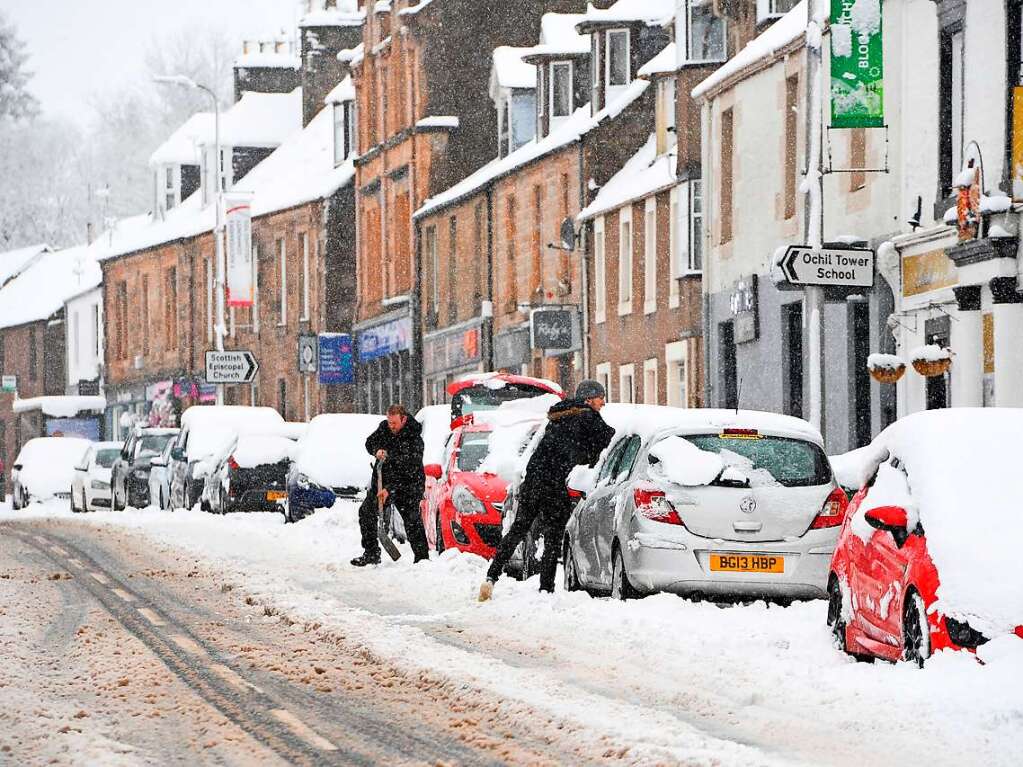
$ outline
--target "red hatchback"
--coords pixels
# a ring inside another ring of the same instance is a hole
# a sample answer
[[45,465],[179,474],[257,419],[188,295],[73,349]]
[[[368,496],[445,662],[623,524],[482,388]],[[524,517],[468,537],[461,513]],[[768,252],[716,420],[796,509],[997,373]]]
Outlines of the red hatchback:
[[442,463],[426,465],[426,474],[436,480],[427,489],[421,510],[428,539],[438,552],[452,548],[489,558],[493,556],[502,533],[502,507],[507,491],[507,483],[495,474],[481,470],[481,465],[489,452],[490,425],[483,423],[456,427],[446,442]]
[[1016,551],[1023,527],[1018,509],[1018,441],[1023,429],[1023,410],[993,409],[962,409],[922,412],[903,418],[880,434],[868,451],[860,451],[862,486],[852,500],[833,557],[829,582],[828,622],[841,649],[853,655],[923,663],[933,652],[944,649],[975,650],[992,639],[1014,633],[1023,638],[1023,562]]

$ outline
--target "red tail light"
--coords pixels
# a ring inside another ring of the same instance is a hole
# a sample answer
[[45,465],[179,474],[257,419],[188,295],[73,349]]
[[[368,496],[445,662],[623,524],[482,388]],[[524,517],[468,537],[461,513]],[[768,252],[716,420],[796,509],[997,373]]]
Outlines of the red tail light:
[[1014,632],[1019,638],[1023,639],[1023,625],[1016,627]]
[[236,470],[240,469],[240,466],[235,459],[233,455],[229,457],[227,463],[230,470]]
[[683,526],[683,522],[663,491],[650,489],[642,489],[636,488],[634,492],[634,502],[637,513],[647,519],[667,524]]
[[567,490],[568,497],[575,500],[583,499],[583,494],[581,491],[569,488]]
[[841,488],[835,488],[828,497],[819,513],[810,525],[810,529],[820,529],[840,526],[844,520],[848,504],[847,496]]

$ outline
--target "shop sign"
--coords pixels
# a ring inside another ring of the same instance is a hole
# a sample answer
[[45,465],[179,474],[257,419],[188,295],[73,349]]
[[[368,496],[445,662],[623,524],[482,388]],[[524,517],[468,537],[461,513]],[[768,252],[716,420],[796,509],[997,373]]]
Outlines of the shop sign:
[[730,298],[730,309],[734,319],[734,339],[736,344],[754,341],[758,338],[758,279],[756,274],[737,280]]
[[830,28],[831,52],[830,61],[831,83],[831,123],[833,128],[875,128],[884,126],[883,90],[882,8],[880,0],[831,0]]
[[0,379],[0,390],[4,393],[16,393],[17,389],[17,376],[11,375],[3,375]]
[[225,196],[227,287],[227,305],[233,307],[252,307],[254,303],[254,276],[251,231],[251,194],[231,193]]
[[300,373],[316,373],[318,365],[317,336],[309,334],[304,334],[299,336],[298,341],[298,369]]
[[405,317],[367,329],[359,333],[359,360],[364,362],[411,349],[412,326],[411,318]]
[[538,308],[531,311],[531,317],[532,347],[538,349],[570,349],[573,345],[573,310],[563,308],[549,309]]
[[902,274],[903,296],[908,297],[954,286],[958,283],[956,267],[944,250],[935,250],[902,258]]
[[321,333],[318,339],[318,359],[319,383],[323,385],[355,384],[353,343],[351,335],[339,333]]
[[481,359],[480,336],[481,329],[477,326],[433,336],[424,340],[424,372],[429,374],[454,370],[476,364]]

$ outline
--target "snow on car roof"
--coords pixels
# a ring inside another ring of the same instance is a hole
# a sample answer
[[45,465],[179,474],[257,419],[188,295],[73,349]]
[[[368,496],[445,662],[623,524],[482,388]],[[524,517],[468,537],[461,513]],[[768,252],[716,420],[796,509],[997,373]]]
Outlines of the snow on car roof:
[[35,460],[42,456],[53,456],[65,460],[76,462],[93,443],[85,439],[73,437],[38,437],[30,440],[23,445],[14,463],[22,463],[28,460]]
[[699,431],[730,428],[737,429],[754,429],[766,433],[803,439],[819,446],[823,445],[822,435],[807,422],[795,417],[759,411],[693,408],[680,408],[664,406],[613,403],[605,406],[601,413],[607,423],[618,431],[639,435],[646,439],[660,432],[683,430]]
[[294,462],[299,472],[307,476],[312,482],[325,487],[361,487],[368,484],[372,459],[365,449],[365,440],[378,426],[386,416],[370,414],[322,414],[313,418],[306,433],[299,442],[294,455]]
[[247,433],[252,433],[258,430],[283,424],[284,420],[280,413],[272,408],[266,407],[196,405],[185,410],[181,419],[182,428],[192,428],[206,424],[217,425],[228,425],[241,428]]
[[920,412],[902,418],[882,432],[874,442],[886,448],[903,463],[926,536],[928,550],[939,572],[938,607],[944,614],[966,620],[976,629],[989,636],[1009,632],[1023,621],[1023,558],[1018,555],[1023,529],[1018,487],[1019,448],[1023,434],[1023,408],[957,408]]
[[292,459],[296,446],[295,441],[286,437],[258,434],[260,435],[246,435],[240,436],[232,454],[237,464],[242,468],[253,468],[258,466],[278,463],[286,459]]

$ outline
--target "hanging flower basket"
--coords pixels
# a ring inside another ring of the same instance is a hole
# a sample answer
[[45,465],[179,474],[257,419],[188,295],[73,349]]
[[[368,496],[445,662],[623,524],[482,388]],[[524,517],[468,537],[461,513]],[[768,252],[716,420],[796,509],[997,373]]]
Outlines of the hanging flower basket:
[[872,354],[868,357],[867,368],[871,376],[880,383],[893,384],[902,378],[906,370],[906,364],[902,359],[894,355],[882,354]]
[[943,376],[951,367],[951,351],[935,345],[927,345],[913,350],[910,355],[913,367],[921,375],[927,377]]

